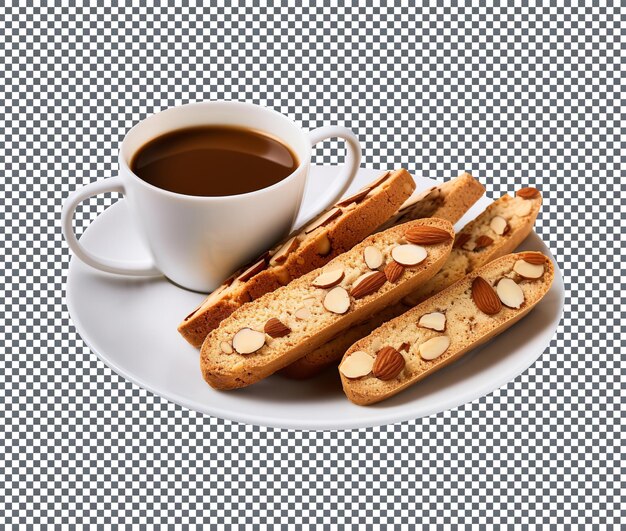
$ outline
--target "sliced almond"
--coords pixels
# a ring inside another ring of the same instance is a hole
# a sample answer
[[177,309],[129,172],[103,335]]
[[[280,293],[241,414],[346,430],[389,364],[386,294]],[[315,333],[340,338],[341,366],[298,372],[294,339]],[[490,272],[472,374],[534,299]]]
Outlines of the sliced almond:
[[238,331],[233,337],[232,344],[234,350],[240,354],[249,354],[257,351],[265,345],[265,334],[247,327]]
[[406,362],[402,354],[392,347],[387,346],[378,351],[372,370],[373,375],[380,380],[387,381],[396,378],[404,368],[406,364]]
[[488,236],[484,235],[482,235],[476,240],[474,250],[485,248],[493,244],[494,240]]
[[384,182],[390,177],[391,173],[392,172],[388,171],[384,173],[378,178],[373,182],[366,187],[370,190],[372,190],[377,187]]
[[313,297],[309,297],[302,300],[303,303],[306,308],[309,308],[316,303],[317,299]]
[[500,216],[494,216],[490,223],[490,228],[498,235],[504,235],[509,230],[509,226],[507,220]]
[[343,314],[347,312],[350,306],[350,297],[347,291],[343,287],[337,286],[329,291],[324,298],[323,302],[323,306],[329,311],[336,314]]
[[524,260],[517,260],[514,265],[513,270],[517,273],[522,277],[528,279],[536,279],[541,277],[544,273],[544,264],[532,264]]
[[321,288],[325,289],[330,288],[340,283],[343,279],[345,275],[343,267],[333,269],[324,272],[314,279],[312,283],[313,287]]
[[452,236],[446,231],[437,227],[434,227],[426,225],[416,226],[406,231],[405,237],[408,242],[419,245],[433,245],[445,242],[451,240]]
[[346,377],[351,379],[358,378],[368,375],[372,370],[374,362],[374,358],[364,351],[355,351],[342,362],[339,368],[340,372]]
[[234,352],[232,347],[230,343],[226,341],[222,341],[220,344],[220,348],[224,354],[231,354]]
[[546,257],[541,252],[532,251],[521,254],[521,259],[522,259],[530,264],[537,265],[543,265],[546,261]]
[[377,269],[382,265],[383,261],[383,256],[381,251],[377,247],[373,246],[366,246],[363,252],[365,262],[368,267],[373,270]]
[[420,319],[418,323],[420,327],[426,328],[437,331],[444,331],[446,323],[446,317],[444,313],[438,312],[431,312],[433,313],[424,314]]
[[502,303],[508,307],[515,309],[520,308],[524,301],[524,293],[518,284],[513,280],[509,278],[503,278],[498,282],[496,290],[499,298]]
[[453,246],[453,248],[461,248],[471,239],[471,235],[466,233],[458,233],[456,237]]
[[410,344],[407,342],[403,342],[398,349],[399,352],[404,351],[408,353],[410,349]]
[[537,197],[541,194],[540,193],[536,188],[529,187],[518,190],[515,195],[524,199],[532,199]]
[[427,252],[423,247],[413,244],[404,244],[396,246],[392,249],[391,254],[394,260],[401,265],[409,267],[417,265],[425,260],[427,256]]
[[443,354],[448,349],[450,344],[450,340],[448,336],[437,336],[423,343],[419,347],[419,352],[421,357],[426,360],[432,360],[437,358]]
[[342,211],[340,208],[334,207],[332,209],[324,213],[306,227],[305,226],[304,232],[307,234],[315,230],[320,227],[325,225],[337,217],[341,215]]
[[292,330],[277,318],[270,318],[266,323],[264,327],[264,332],[273,338],[277,338],[287,336]]
[[434,186],[419,193],[413,196],[408,198],[400,207],[399,212],[402,212],[412,207],[417,203],[426,200],[431,200],[436,198],[440,193],[439,186]]
[[310,319],[312,315],[310,311],[307,307],[301,307],[295,311],[294,316],[299,320],[306,320]]
[[272,257],[270,261],[270,265],[280,264],[284,262],[290,253],[297,249],[300,243],[296,235],[285,242],[276,252]]
[[479,276],[473,280],[471,291],[472,299],[480,311],[488,315],[493,315],[499,312],[502,308],[501,301],[491,286],[486,280]]
[[267,265],[266,259],[262,258],[247,269],[236,279],[242,282],[245,282],[249,280],[254,276],[265,269]]
[[529,215],[532,210],[533,204],[533,203],[528,201],[522,200],[523,201],[519,201],[515,208],[515,214],[520,217],[525,217]]
[[359,299],[375,292],[383,286],[387,279],[385,273],[378,271],[373,271],[358,278],[353,284],[350,293],[355,299]]
[[388,281],[391,283],[394,283],[401,277],[405,267],[392,260],[385,266],[384,271]]
[[354,194],[340,201],[340,202],[335,205],[339,207],[344,207],[349,205],[353,203],[360,203],[368,194],[371,188],[367,187],[366,189],[361,190]]

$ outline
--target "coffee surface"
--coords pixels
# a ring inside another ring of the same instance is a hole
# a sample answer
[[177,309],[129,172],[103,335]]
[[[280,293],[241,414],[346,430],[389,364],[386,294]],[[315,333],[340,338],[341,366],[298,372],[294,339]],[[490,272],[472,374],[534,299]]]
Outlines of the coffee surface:
[[205,126],[176,130],[153,139],[140,148],[131,161],[131,170],[143,180],[157,187],[176,193],[197,196],[224,196],[241,194],[268,187],[286,178],[298,167],[299,161],[291,149],[276,139],[261,132],[249,129],[224,126]]

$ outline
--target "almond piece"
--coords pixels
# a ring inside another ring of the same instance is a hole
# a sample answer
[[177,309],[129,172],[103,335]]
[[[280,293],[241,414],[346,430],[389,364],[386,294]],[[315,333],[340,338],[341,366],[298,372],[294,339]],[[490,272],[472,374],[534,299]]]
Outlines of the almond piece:
[[230,343],[226,341],[222,341],[220,344],[220,348],[224,354],[231,354],[234,352],[232,347]]
[[410,229],[405,233],[405,237],[408,242],[419,245],[432,245],[442,243],[450,240],[453,237],[446,231],[437,227],[425,226],[418,226]]
[[340,201],[340,202],[335,205],[339,207],[344,207],[349,205],[353,203],[359,203],[369,194],[370,188],[368,188],[361,190],[354,194]]
[[509,278],[503,278],[498,282],[496,290],[497,290],[497,294],[501,302],[508,307],[518,310],[525,300],[523,291],[515,281]]
[[375,270],[381,266],[383,262],[383,256],[380,250],[373,246],[367,246],[363,252],[364,260],[366,264],[370,269]]
[[516,192],[516,196],[525,199],[532,199],[537,197],[541,194],[539,192],[536,188],[530,187],[526,187],[528,188],[523,188],[521,189]]
[[242,282],[245,282],[249,280],[254,276],[265,269],[267,264],[265,259],[262,258],[247,269],[236,279]]
[[305,227],[304,232],[307,234],[315,230],[320,227],[325,225],[334,219],[341,215],[342,211],[340,208],[334,207],[332,209],[324,213],[311,223]]
[[515,214],[520,217],[524,217],[529,215],[532,210],[533,203],[522,199],[522,200],[517,202],[519,203],[515,208]]
[[502,307],[500,300],[490,284],[480,276],[477,276],[472,283],[471,294],[472,298],[479,310],[488,315],[493,315],[499,312]]
[[249,354],[257,351],[265,345],[265,334],[247,327],[238,331],[234,336],[232,341],[232,345],[235,351],[240,354]]
[[324,272],[317,277],[313,280],[312,285],[317,288],[321,288],[326,289],[335,286],[340,283],[343,279],[345,275],[343,267],[338,268],[329,270]]
[[286,259],[289,254],[295,250],[296,250],[300,243],[296,235],[285,242],[276,252],[273,256],[270,261],[270,265],[274,265],[278,263],[283,263]]
[[431,312],[433,313],[424,314],[420,319],[418,325],[421,327],[430,329],[436,331],[444,331],[446,323],[446,317],[444,313],[438,312]]
[[404,267],[393,260],[388,263],[384,269],[384,272],[387,278],[390,283],[394,283],[401,277],[404,270]]
[[366,186],[370,190],[372,190],[377,187],[388,179],[391,174],[391,171],[388,171],[384,173],[378,178],[373,182]]
[[323,306],[329,311],[336,314],[343,314],[347,312],[350,306],[350,297],[347,291],[343,287],[337,286],[330,290],[326,295],[323,301]]
[[408,353],[410,348],[410,344],[407,342],[403,342],[398,349],[398,351],[404,351]]
[[391,252],[393,259],[401,265],[410,267],[417,265],[425,260],[427,256],[427,252],[423,247],[413,244],[402,244],[393,248]]
[[423,343],[419,347],[419,352],[421,357],[426,360],[432,360],[437,358],[443,354],[448,348],[450,344],[450,340],[448,336],[437,336]]
[[321,256],[327,256],[331,251],[331,244],[330,240],[326,234],[322,233],[322,235],[317,239],[316,246],[316,253]]
[[466,233],[458,233],[456,237],[453,246],[453,248],[460,248],[464,246],[471,238],[471,235]]
[[407,364],[402,354],[392,347],[387,346],[379,350],[373,365],[372,370],[373,375],[377,378],[384,381],[390,380],[397,377]]
[[539,252],[526,252],[521,255],[521,259],[522,259],[530,264],[537,265],[541,265],[545,264],[546,260],[545,256]]
[[292,330],[277,318],[270,318],[266,323],[264,327],[264,332],[273,338],[277,338],[282,337],[288,335]]
[[490,246],[494,241],[493,239],[485,235],[482,235],[476,240],[474,249],[475,251]]
[[364,351],[355,351],[342,362],[339,368],[340,372],[346,377],[351,379],[358,378],[368,375],[372,370],[374,362],[374,358]]
[[508,232],[509,228],[508,223],[506,219],[500,216],[494,216],[490,223],[490,228],[498,235],[503,235]]
[[312,315],[310,311],[307,307],[302,307],[295,311],[294,316],[299,320],[306,320],[310,319]]
[[526,279],[538,279],[543,275],[544,271],[544,264],[532,264],[524,260],[517,260],[514,265],[513,270],[522,277]]
[[387,279],[385,273],[378,271],[374,271],[359,278],[353,285],[350,293],[355,299],[359,299],[375,292],[384,285]]

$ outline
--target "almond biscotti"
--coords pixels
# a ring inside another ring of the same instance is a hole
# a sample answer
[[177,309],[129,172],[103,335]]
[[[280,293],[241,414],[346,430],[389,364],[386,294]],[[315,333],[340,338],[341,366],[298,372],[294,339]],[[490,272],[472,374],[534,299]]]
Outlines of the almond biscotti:
[[438,219],[425,219],[410,222],[370,236],[351,250],[337,257],[324,267],[311,272],[272,292],[239,308],[206,337],[201,350],[201,370],[206,381],[216,389],[229,389],[247,386],[272,374],[365,318],[397,302],[420,284],[433,276],[445,262],[451,250],[454,233],[451,223]]
[[355,343],[346,353],[339,367],[344,392],[351,401],[361,406],[381,401],[392,396],[461,357],[465,353],[501,333],[530,312],[549,290],[554,277],[554,266],[546,256],[537,252],[525,252],[504,256],[478,269],[456,283],[400,316],[384,324],[369,335]]
[[408,199],[396,214],[381,226],[379,230],[385,230],[390,227],[412,220],[433,217],[444,219],[455,224],[485,192],[484,186],[468,173],[464,173],[448,181],[432,187],[417,195]]
[[396,317],[415,305],[459,280],[475,269],[499,257],[514,251],[532,230],[541,205],[541,195],[535,188],[526,188],[518,191],[514,198],[506,194],[494,202],[474,220],[470,222],[456,235],[455,244],[447,261],[439,272],[432,278],[406,297],[398,304],[388,308],[335,338],[281,370],[281,374],[291,378],[302,379],[314,376],[327,367],[338,362],[350,346],[386,321]]
[[397,211],[400,206],[410,197],[415,188],[415,181],[405,169],[385,173],[355,194],[341,201],[303,228],[248,265],[240,269],[204,300],[202,304],[187,316],[177,329],[185,339],[194,346],[199,347],[209,332],[218,326],[220,322],[242,305],[278,288],[308,272],[324,265],[335,257],[348,250],[368,236]]

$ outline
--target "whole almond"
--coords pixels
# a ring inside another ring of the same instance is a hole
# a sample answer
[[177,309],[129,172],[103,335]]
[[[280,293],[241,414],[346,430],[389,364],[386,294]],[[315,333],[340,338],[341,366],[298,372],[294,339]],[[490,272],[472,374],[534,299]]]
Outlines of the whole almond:
[[499,312],[502,307],[502,303],[496,293],[488,282],[479,276],[473,280],[471,291],[472,298],[479,310],[488,315],[493,315]]
[[476,245],[474,249],[475,250],[476,250],[490,246],[494,241],[493,239],[485,235],[481,235],[476,241]]
[[353,287],[350,293],[355,299],[359,299],[377,291],[381,287],[384,285],[387,279],[385,273],[376,270],[366,277]]
[[523,188],[519,190],[516,192],[516,196],[520,197],[524,199],[532,199],[537,197],[541,194],[539,192],[536,188],[530,187],[526,187],[528,188]]
[[264,332],[273,338],[277,338],[282,337],[288,335],[292,330],[277,318],[270,318],[266,323],[264,327]]
[[449,241],[452,237],[448,232],[437,227],[427,226],[417,226],[406,231],[405,236],[406,240],[413,244],[424,245],[432,245]]
[[390,283],[394,283],[401,277],[404,270],[404,267],[393,260],[387,264],[384,269],[384,273],[387,279]]
[[383,381],[390,380],[398,376],[405,366],[406,363],[404,357],[394,348],[388,346],[384,347],[378,352],[372,368],[372,372],[375,377]]
[[546,261],[546,257],[539,252],[529,252],[521,254],[520,258],[530,264],[535,265],[543,265]]
[[460,248],[464,245],[471,239],[471,235],[466,233],[458,233],[456,237],[455,241],[453,245],[453,248]]

